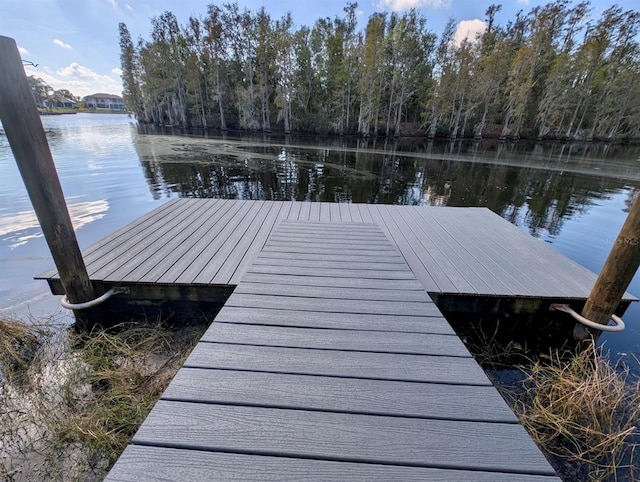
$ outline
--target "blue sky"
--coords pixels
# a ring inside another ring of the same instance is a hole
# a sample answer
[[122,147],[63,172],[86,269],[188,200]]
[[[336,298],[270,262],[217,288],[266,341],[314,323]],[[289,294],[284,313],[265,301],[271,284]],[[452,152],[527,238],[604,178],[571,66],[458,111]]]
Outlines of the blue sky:
[[[39,64],[37,68],[27,67],[27,73],[41,77],[55,89],[66,88],[76,95],[82,96],[97,92],[120,93],[122,88],[119,73],[118,22],[126,22],[134,40],[141,36],[149,38],[150,18],[170,9],[176,15],[181,24],[185,23],[190,15],[202,15],[211,1],[167,0],[0,0],[0,34],[14,38],[20,47],[22,58]],[[432,0],[364,0],[357,3],[362,27],[371,13],[378,11],[402,11],[412,7],[418,8],[427,19],[429,28],[439,34],[450,17],[461,23],[460,32],[465,34],[482,27],[481,21],[488,5],[495,3],[502,4],[503,8],[498,17],[498,22],[503,25],[521,9],[527,11],[534,6],[547,4],[545,0]],[[255,10],[263,6],[276,18],[291,10],[296,25],[310,25],[319,17],[341,15],[347,0],[300,0],[294,1],[238,0],[240,6]],[[639,8],[639,0],[592,0],[594,16],[615,2],[625,9]]]

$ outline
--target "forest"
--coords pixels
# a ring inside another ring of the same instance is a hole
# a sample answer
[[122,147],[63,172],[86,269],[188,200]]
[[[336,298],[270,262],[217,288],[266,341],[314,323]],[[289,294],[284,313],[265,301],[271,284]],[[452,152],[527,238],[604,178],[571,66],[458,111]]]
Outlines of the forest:
[[295,26],[290,13],[274,20],[264,8],[253,12],[239,7],[237,3],[207,6],[206,14],[191,18],[182,26],[170,11],[152,19],[150,40],[139,38],[135,44],[124,22],[119,27],[124,98],[128,108],[141,123],[206,129],[396,137],[411,136],[462,138],[621,140],[640,139],[640,46],[638,40],[640,13],[613,5],[595,18],[589,2],[574,3],[569,0],[558,0],[527,12],[521,11],[504,26],[495,21],[501,5],[487,7],[484,32],[475,38],[455,42],[456,21],[452,18],[439,35],[429,29],[427,19],[415,9],[400,13],[373,13],[360,30],[356,3],[347,3],[342,17],[318,19],[312,26]]

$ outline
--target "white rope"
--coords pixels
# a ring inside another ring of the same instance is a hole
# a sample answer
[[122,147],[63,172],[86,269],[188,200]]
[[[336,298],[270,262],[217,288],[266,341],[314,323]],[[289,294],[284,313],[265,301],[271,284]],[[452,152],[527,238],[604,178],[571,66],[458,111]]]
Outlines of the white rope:
[[622,319],[617,316],[612,314],[610,318],[616,325],[609,325],[599,324],[585,318],[569,307],[569,305],[563,304],[552,304],[549,310],[557,310],[565,312],[571,315],[574,319],[588,327],[601,331],[612,332],[619,332],[625,329],[625,324]]
[[80,310],[90,308],[96,306],[105,301],[115,294],[122,291],[115,288],[112,288],[98,298],[86,302],[73,304],[69,302],[66,293],[60,301],[61,306],[67,309],[72,310]]

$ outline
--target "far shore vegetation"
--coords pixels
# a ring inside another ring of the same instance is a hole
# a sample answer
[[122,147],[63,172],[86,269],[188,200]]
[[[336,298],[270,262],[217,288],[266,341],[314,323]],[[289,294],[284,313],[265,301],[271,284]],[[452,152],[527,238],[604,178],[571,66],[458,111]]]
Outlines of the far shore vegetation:
[[640,12],[615,5],[601,12],[586,1],[557,0],[517,14],[503,25],[498,22],[500,4],[487,7],[483,31],[476,37],[456,38],[456,22],[453,18],[441,33],[432,31],[427,18],[414,8],[403,13],[376,12],[367,19],[359,19],[357,3],[346,3],[343,16],[320,18],[311,25],[295,25],[291,13],[274,19],[264,7],[252,12],[235,3],[211,4],[181,25],[169,10],[151,19],[151,37],[134,42],[124,22],[119,27],[125,104],[141,123],[188,128],[395,137],[402,136],[498,138],[509,139],[629,140],[640,139],[640,44]]

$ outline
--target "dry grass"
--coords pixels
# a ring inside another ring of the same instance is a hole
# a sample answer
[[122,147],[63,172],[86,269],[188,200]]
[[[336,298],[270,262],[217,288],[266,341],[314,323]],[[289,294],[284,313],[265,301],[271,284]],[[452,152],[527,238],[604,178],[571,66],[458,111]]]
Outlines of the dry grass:
[[545,360],[538,361],[526,369],[528,376],[524,383],[524,392],[513,401],[513,406],[521,421],[539,447],[549,454],[551,460],[565,480],[587,480],[591,481],[612,480],[637,480],[640,476],[640,454],[636,455],[636,451],[640,445],[640,381],[630,385],[626,372],[617,371],[591,343],[588,348],[571,357],[569,361],[557,354]]
[[43,347],[43,342],[51,336],[50,327],[45,324],[37,324],[27,325],[15,319],[0,319],[0,381],[2,385],[9,383],[17,386],[25,383],[28,370],[35,360],[41,356]]
[[6,409],[0,416],[0,480],[101,480],[126,445],[206,328],[206,323],[177,327],[157,322],[131,323],[84,333],[57,329],[53,326],[24,324],[16,321],[1,320],[0,342],[1,378],[0,402]]

